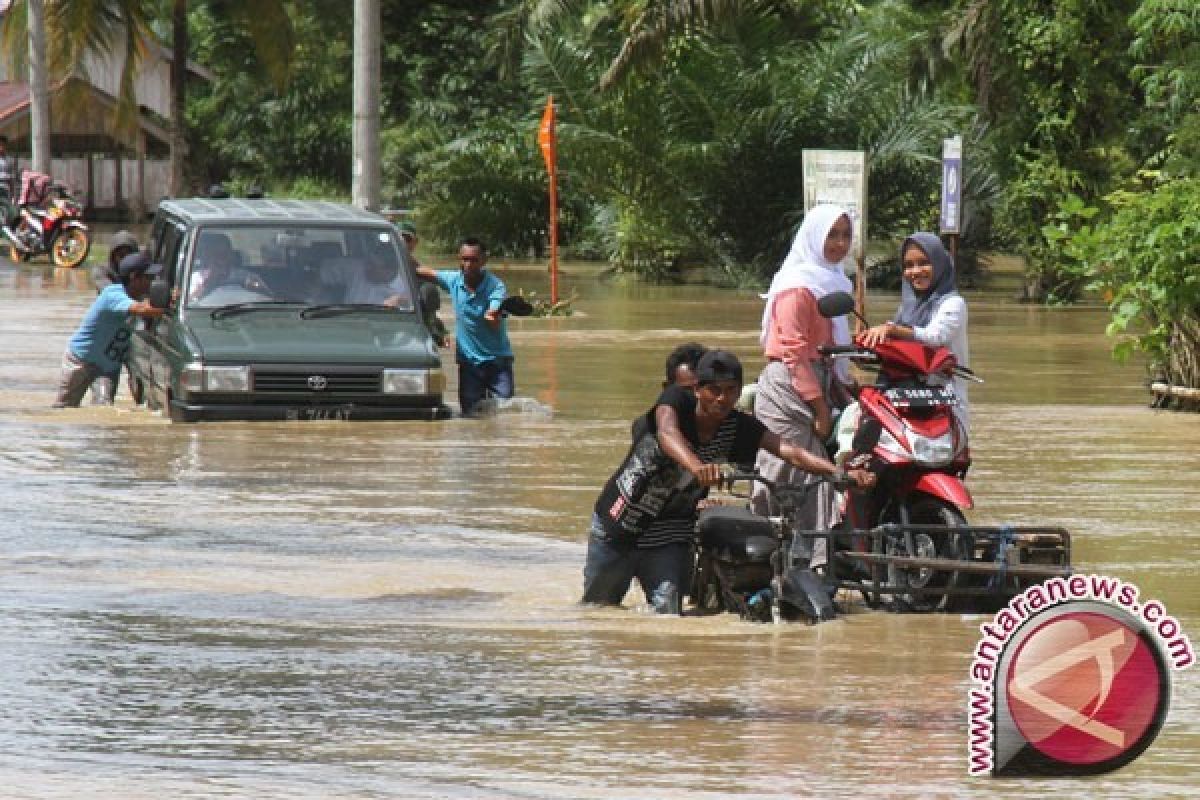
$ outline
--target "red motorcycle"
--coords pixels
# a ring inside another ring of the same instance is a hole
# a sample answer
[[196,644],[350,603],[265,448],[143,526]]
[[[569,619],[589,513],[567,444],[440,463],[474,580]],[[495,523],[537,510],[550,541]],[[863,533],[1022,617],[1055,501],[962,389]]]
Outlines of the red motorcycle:
[[56,267],[75,268],[84,262],[90,249],[90,232],[82,220],[83,208],[71,195],[67,187],[60,183],[51,183],[49,176],[27,170],[23,176],[21,193],[18,204],[19,216],[12,226],[2,225],[0,232],[10,245],[14,260],[27,261],[46,253]]
[[[861,387],[858,398],[860,416],[847,466],[872,469],[878,480],[873,492],[845,494],[845,523],[833,562],[834,578],[874,588],[868,600],[890,603],[896,610],[964,610],[1002,603],[1029,584],[1070,569],[1069,534],[1061,529],[968,526],[964,513],[975,505],[963,481],[971,462],[967,432],[953,411],[957,403],[952,378],[982,382],[968,367],[957,364],[950,350],[892,338],[868,348],[860,337],[854,345],[827,347],[823,352],[834,358],[845,358],[879,376],[875,385]],[[853,298],[844,292],[824,296],[817,305],[824,316],[834,317],[853,312]]]

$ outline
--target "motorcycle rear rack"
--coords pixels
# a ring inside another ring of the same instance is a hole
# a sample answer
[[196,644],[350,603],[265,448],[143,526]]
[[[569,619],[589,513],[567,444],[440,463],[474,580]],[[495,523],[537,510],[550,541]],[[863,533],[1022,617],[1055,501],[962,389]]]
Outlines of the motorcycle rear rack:
[[[825,541],[829,558],[829,583],[840,588],[861,591],[873,605],[884,595],[910,595],[920,597],[1012,597],[1029,586],[1051,578],[1071,576],[1071,537],[1067,530],[1057,527],[1019,526],[955,526],[889,523],[869,529],[802,530],[793,532],[794,536]],[[924,532],[932,538],[969,535],[974,559],[927,557],[885,552],[886,539]],[[889,566],[905,572],[931,570],[936,572],[987,577],[987,586],[952,585],[929,587],[912,586],[907,583],[887,583]],[[990,550],[994,553],[986,560],[980,555]],[[865,569],[867,574],[846,574]]]

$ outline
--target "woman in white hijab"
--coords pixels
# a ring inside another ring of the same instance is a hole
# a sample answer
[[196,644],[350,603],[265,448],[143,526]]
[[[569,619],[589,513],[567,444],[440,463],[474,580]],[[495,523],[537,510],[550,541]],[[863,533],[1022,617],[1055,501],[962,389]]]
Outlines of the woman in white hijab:
[[[754,412],[769,430],[802,445],[815,455],[826,455],[825,442],[833,428],[830,395],[834,382],[843,381],[828,365],[817,349],[822,345],[850,343],[849,325],[844,317],[830,320],[819,314],[816,301],[828,293],[853,289],[840,263],[848,256],[854,232],[849,213],[840,206],[824,204],[813,207],[805,216],[788,255],[776,275],[767,294],[760,339],[768,362],[758,380]],[[831,526],[837,499],[828,484],[811,492],[800,526],[815,529]],[[760,452],[756,465],[762,474],[778,483],[798,485],[814,480],[813,476],[793,468],[777,458]],[[757,513],[770,514],[778,513],[764,487],[758,486],[750,502]]]

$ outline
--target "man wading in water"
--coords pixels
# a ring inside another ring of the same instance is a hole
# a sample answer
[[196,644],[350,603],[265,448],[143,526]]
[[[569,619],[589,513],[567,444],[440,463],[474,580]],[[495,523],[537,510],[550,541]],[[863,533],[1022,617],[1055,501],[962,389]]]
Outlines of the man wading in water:
[[[760,448],[772,453],[796,467],[818,474],[831,475],[838,471],[834,464],[767,430],[757,419],[734,409],[744,383],[742,366],[734,354],[715,349],[706,353],[697,364],[695,393],[676,385],[668,386],[645,417],[646,425],[616,472],[610,477],[595,504],[584,571],[584,603],[619,606],[636,576],[648,601],[658,613],[682,614],[681,599],[691,573],[691,545],[699,502],[720,479],[720,463],[751,464]],[[871,474],[853,470],[849,476],[861,487],[874,483]]]

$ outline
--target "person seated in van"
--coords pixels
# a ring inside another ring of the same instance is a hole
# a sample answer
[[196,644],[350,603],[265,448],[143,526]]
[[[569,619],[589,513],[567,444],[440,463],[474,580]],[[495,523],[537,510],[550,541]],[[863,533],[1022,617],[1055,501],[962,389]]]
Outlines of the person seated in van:
[[321,282],[327,286],[345,287],[340,302],[354,304],[382,305],[406,311],[414,310],[411,290],[399,267],[399,263],[393,251],[375,250],[366,255],[365,259],[351,258],[338,258],[326,260],[321,269]]
[[102,290],[85,315],[81,324],[69,341],[62,362],[62,373],[59,390],[54,404],[55,408],[78,407],[89,386],[100,377],[118,375],[127,354],[132,333],[133,317],[158,318],[164,311],[143,300],[154,277],[162,273],[162,266],[153,263],[145,253],[136,252],[123,258],[118,267],[119,283],[111,284]]
[[270,291],[260,276],[242,268],[240,258],[227,234],[216,232],[202,232],[197,242],[187,297],[189,304],[203,303],[205,297],[221,286],[239,286],[247,290],[266,294]]

